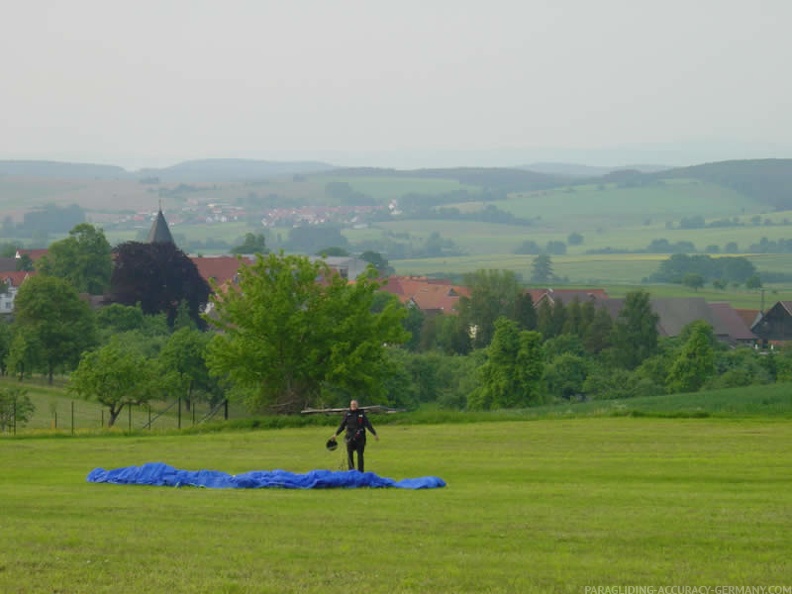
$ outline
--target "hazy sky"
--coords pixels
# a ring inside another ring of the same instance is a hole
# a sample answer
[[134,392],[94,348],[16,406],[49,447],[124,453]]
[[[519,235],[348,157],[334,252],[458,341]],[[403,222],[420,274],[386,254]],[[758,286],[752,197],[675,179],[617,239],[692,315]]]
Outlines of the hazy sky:
[[131,169],[146,165],[167,165],[192,158],[233,157],[277,160],[320,159],[343,165],[421,166],[502,165],[564,160],[607,165],[643,162],[678,164],[747,157],[792,157],[792,79],[790,75],[792,2],[786,0],[195,0],[3,0],[0,33],[0,159],[54,159],[117,164]]

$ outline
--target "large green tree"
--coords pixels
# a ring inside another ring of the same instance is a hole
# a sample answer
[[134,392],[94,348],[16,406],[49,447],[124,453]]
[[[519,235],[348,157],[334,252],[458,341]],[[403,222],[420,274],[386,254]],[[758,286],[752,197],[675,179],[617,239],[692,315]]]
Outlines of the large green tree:
[[589,363],[582,357],[568,352],[562,354],[554,359],[546,366],[545,379],[549,393],[567,399],[579,396],[583,393],[583,386],[589,372]]
[[269,250],[266,246],[266,237],[262,234],[255,234],[249,232],[245,234],[244,239],[241,244],[232,248],[230,253],[239,255],[250,254],[265,254],[269,252]]
[[622,308],[613,325],[611,336],[614,357],[617,364],[629,370],[635,369],[642,362],[656,353],[658,349],[658,341],[659,333],[657,327],[659,316],[652,310],[649,293],[642,291],[635,291],[627,294]]
[[553,270],[551,258],[547,253],[541,253],[535,257],[532,263],[531,276],[531,281],[535,283],[542,284],[550,282],[555,276]]
[[590,323],[586,327],[583,337],[584,345],[588,353],[595,354],[599,354],[610,346],[610,341],[612,330],[613,320],[605,308],[599,307],[594,313]]
[[36,266],[40,273],[67,279],[78,292],[101,296],[109,286],[113,266],[110,245],[101,229],[87,223],[81,223],[74,227],[67,238],[54,242],[49,246],[48,253],[41,258]]
[[502,316],[515,321],[520,316],[528,317],[523,310],[531,303],[522,300],[523,290],[517,276],[513,271],[501,270],[479,270],[473,273],[465,275],[464,283],[470,290],[470,296],[461,296],[459,304],[461,319],[474,330],[471,334],[474,348],[487,347],[494,336],[496,320]]
[[108,426],[113,426],[124,407],[144,403],[154,396],[154,378],[158,373],[153,363],[132,346],[119,339],[115,339],[98,349],[87,352],[83,355],[77,368],[70,376],[68,390],[84,399],[98,402],[107,408],[109,412]]
[[[21,286],[15,300],[15,308],[14,331],[22,337],[27,348],[35,348],[36,355],[25,359],[39,362],[52,384],[55,370],[68,371],[76,366],[83,351],[93,346],[96,341],[96,331],[94,314],[87,303],[81,299],[73,285],[64,279],[49,276],[37,275],[26,280]],[[11,358],[16,359],[13,352],[20,342],[14,341],[11,348]]]
[[475,410],[486,410],[526,406],[538,400],[538,386],[543,374],[544,366],[541,343],[542,335],[535,331],[520,330],[517,323],[502,316],[496,322],[495,336],[486,351],[486,361],[479,369],[479,385],[468,397],[468,407]]
[[690,324],[686,329],[689,336],[680,349],[671,366],[667,380],[667,386],[671,392],[697,392],[715,372],[715,353],[714,346],[715,340],[712,327],[706,321],[700,320]]
[[211,338],[208,334],[189,327],[184,327],[175,331],[169,338],[159,355],[159,364],[169,378],[177,396],[183,398],[189,411],[197,394],[208,394],[213,386],[206,364],[206,355],[208,344]]
[[210,343],[207,359],[210,371],[217,376],[226,376],[246,397],[250,405],[285,412],[295,412],[332,394],[376,399],[384,393],[383,380],[391,371],[386,349],[404,343],[409,336],[401,324],[405,309],[394,301],[387,302],[379,312],[374,312],[375,293],[379,286],[372,266],[351,285],[320,260],[312,262],[306,257],[278,254],[257,257],[255,263],[239,268],[239,283],[212,297],[214,308],[209,319],[220,331]]

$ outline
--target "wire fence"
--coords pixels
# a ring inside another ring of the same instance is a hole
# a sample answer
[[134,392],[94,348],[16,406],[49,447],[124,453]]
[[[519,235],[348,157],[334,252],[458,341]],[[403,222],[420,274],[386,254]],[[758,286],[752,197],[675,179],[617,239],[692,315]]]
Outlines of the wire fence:
[[[123,431],[148,430],[177,430],[212,421],[219,421],[244,416],[229,404],[228,400],[223,400],[218,403],[192,402],[180,398],[175,400],[136,405],[125,405],[114,420],[112,427]],[[81,432],[111,428],[111,416],[108,408],[87,401],[58,398],[53,400],[44,411],[40,405],[36,407],[32,415],[16,409],[16,401],[4,419],[0,432],[11,435],[51,431],[74,434]]]

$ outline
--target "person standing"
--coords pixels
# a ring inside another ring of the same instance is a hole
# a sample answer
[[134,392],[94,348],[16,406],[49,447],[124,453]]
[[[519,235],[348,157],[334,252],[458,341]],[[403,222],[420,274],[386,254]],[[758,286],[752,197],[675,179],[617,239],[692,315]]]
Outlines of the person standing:
[[352,400],[348,409],[345,413],[344,417],[331,439],[335,439],[342,431],[346,430],[345,439],[348,457],[348,466],[349,470],[355,469],[354,458],[355,451],[357,454],[357,464],[359,472],[364,472],[364,453],[366,442],[366,432],[367,430],[373,434],[376,440],[380,440],[364,410],[359,409],[358,400]]

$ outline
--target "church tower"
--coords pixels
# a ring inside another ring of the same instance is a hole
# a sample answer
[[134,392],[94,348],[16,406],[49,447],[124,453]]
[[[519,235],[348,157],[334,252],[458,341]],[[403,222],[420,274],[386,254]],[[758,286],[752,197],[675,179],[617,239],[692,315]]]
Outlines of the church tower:
[[162,211],[162,206],[160,202],[160,205],[157,216],[149,232],[147,240],[148,243],[168,243],[175,244],[171,233]]

